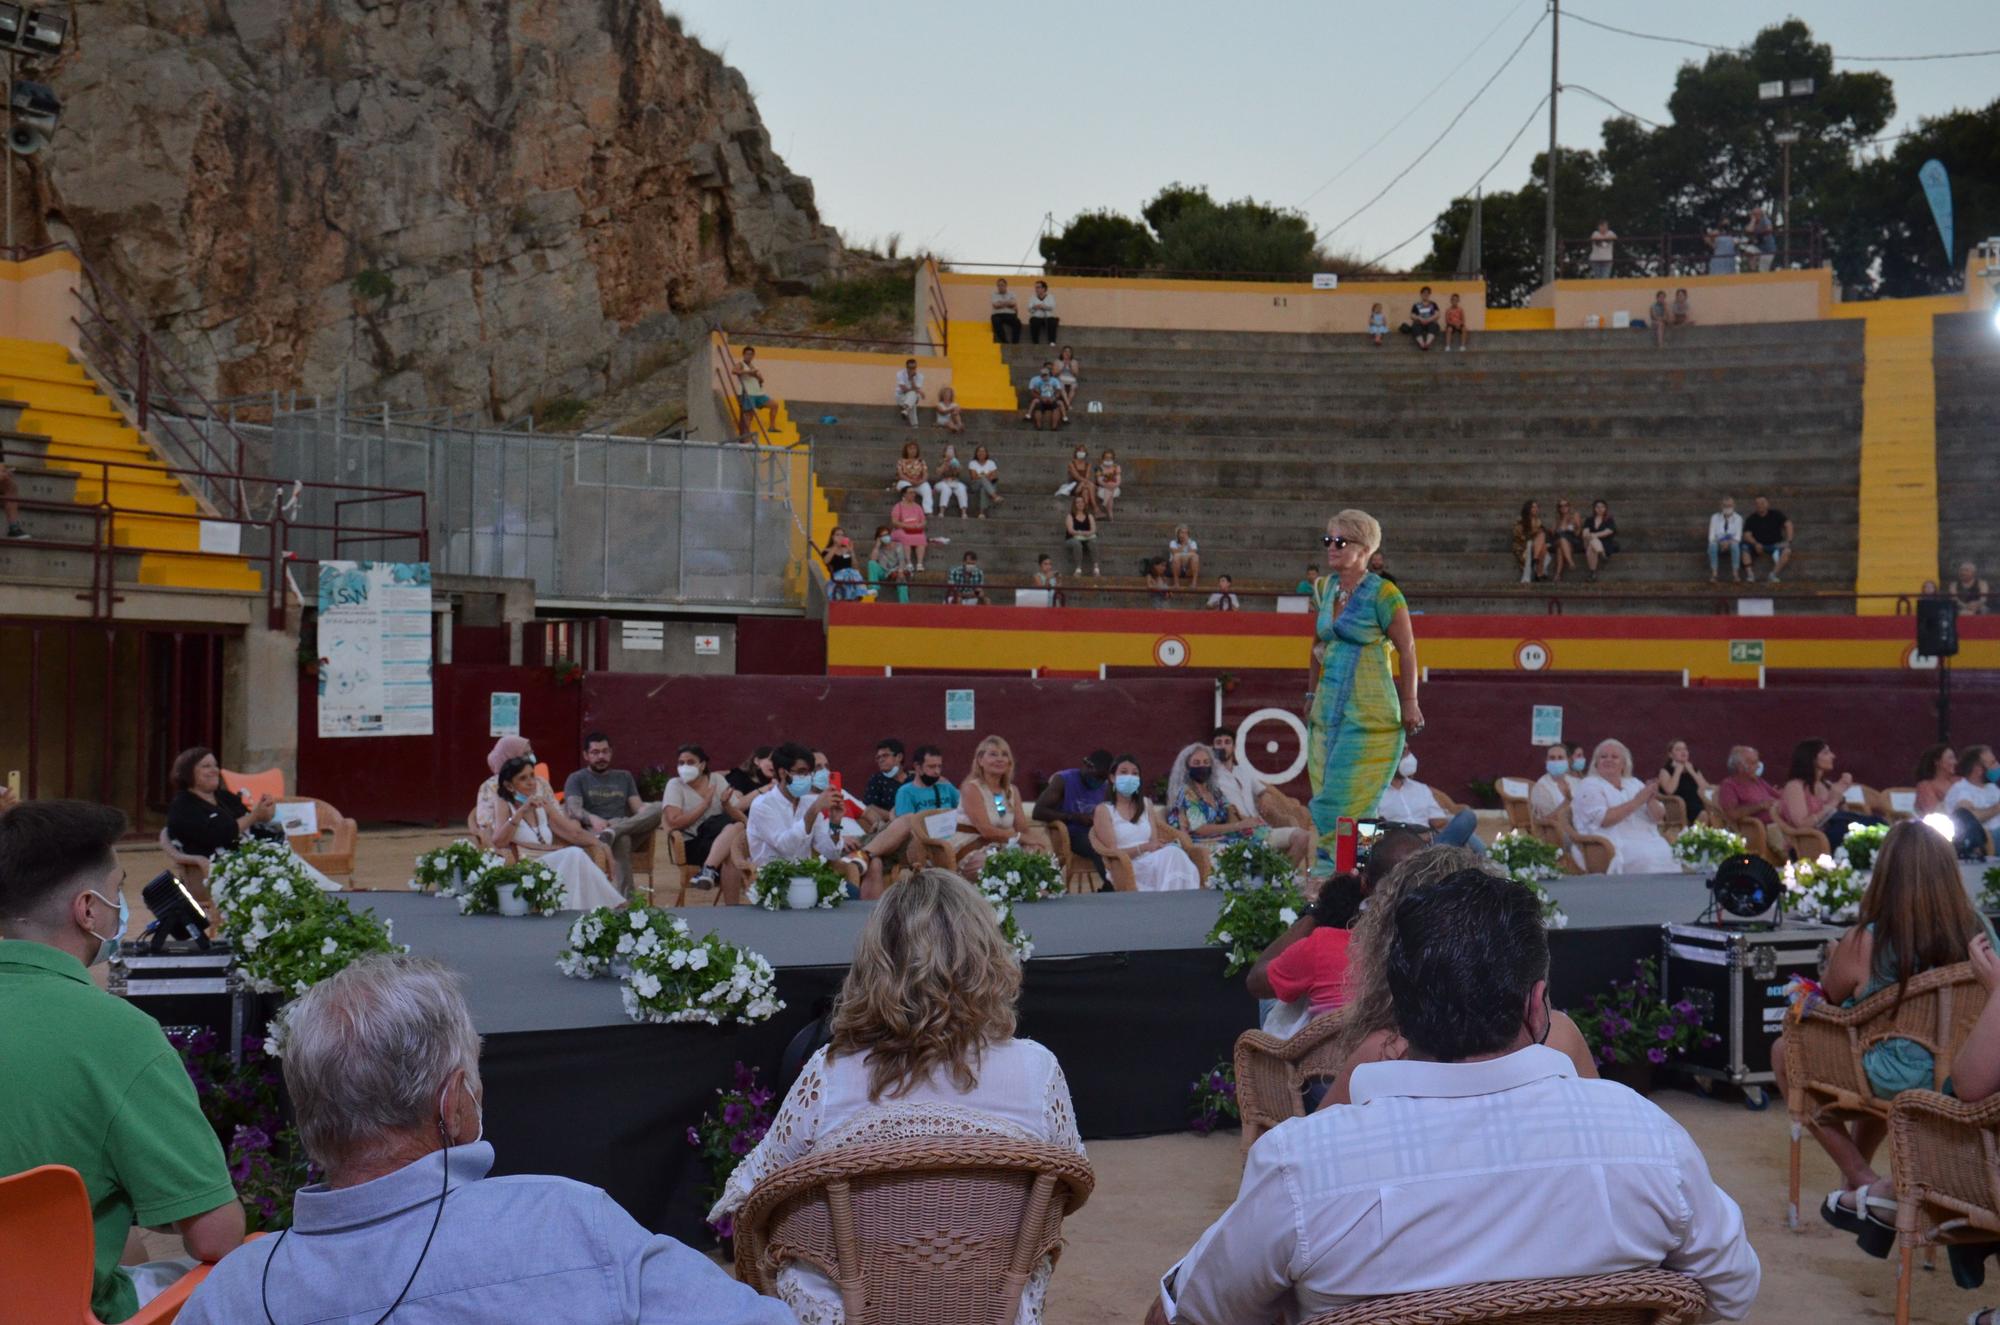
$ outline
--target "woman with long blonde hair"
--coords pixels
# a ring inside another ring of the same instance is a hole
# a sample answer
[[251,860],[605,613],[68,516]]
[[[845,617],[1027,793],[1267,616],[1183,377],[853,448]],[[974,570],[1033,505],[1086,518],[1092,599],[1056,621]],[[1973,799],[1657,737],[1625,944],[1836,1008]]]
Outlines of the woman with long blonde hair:
[[1047,833],[1024,813],[1020,793],[1014,781],[1015,760],[1008,742],[998,735],[989,735],[976,746],[970,770],[960,788],[961,812],[959,831],[949,840],[960,872],[973,876],[991,851],[1014,842],[1031,850],[1050,851]]
[[[740,1209],[758,1184],[789,1162],[838,1146],[930,1136],[978,1135],[1042,1141],[1084,1154],[1066,1081],[1054,1055],[1036,1042],[1014,1038],[1021,967],[999,929],[992,908],[969,882],[948,870],[923,869],[887,892],[866,923],[832,1014],[830,1042],[809,1059],[764,1137],[733,1173],[708,1219],[717,1222]],[[844,1319],[839,1290],[829,1277],[796,1261],[777,1272],[778,1293],[802,1319],[836,1325]],[[1039,1323],[1051,1264],[1045,1259],[1029,1279],[1016,1325]]]

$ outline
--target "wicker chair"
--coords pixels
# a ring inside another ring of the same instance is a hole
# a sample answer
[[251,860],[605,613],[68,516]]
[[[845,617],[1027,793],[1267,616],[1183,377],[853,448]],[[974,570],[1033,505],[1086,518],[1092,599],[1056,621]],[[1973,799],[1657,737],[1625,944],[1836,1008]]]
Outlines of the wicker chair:
[[840,1288],[847,1325],[928,1325],[959,1321],[1001,1325],[1014,1320],[1025,1284],[1041,1258],[1060,1256],[1063,1220],[1085,1203],[1094,1187],[1093,1170],[1081,1154],[1045,1143],[976,1136],[953,1135],[834,1148],[785,1165],[756,1187],[735,1219],[735,1268],[740,1279],[766,1295],[775,1295],[775,1273],[788,1262],[804,1262],[822,1271]]
[[1889,787],[1881,793],[1887,808],[1885,817],[1894,822],[1915,817],[1916,795],[1915,787]]
[[1693,1277],[1665,1270],[1638,1270],[1579,1278],[1535,1279],[1470,1285],[1373,1299],[1313,1316],[1301,1325],[1478,1325],[1505,1322],[1509,1325],[1684,1325],[1699,1320],[1708,1308],[1705,1292]]
[[309,803],[315,806],[317,832],[311,835],[300,834],[289,838],[293,851],[304,861],[331,878],[344,876],[352,887],[358,826],[354,819],[343,816],[337,808],[322,800],[302,798],[288,798],[288,803]]
[[1507,817],[1510,830],[1532,833],[1534,829],[1530,800],[1531,782],[1523,778],[1502,777],[1496,780],[1496,789]]
[[1243,1147],[1245,1151],[1266,1131],[1283,1122],[1305,1114],[1303,1093],[1310,1080],[1335,1078],[1343,1065],[1334,1055],[1342,1018],[1338,1010],[1315,1017],[1286,1040],[1255,1029],[1242,1032],[1235,1043],[1234,1060]]
[[1663,816],[1658,826],[1661,833],[1671,844],[1689,825],[1686,804],[1676,795],[1661,797],[1660,801],[1663,811]]
[[1780,863],[1793,856],[1803,860],[1814,860],[1831,852],[1831,845],[1825,833],[1816,828],[1795,828],[1784,823],[1775,814],[1766,832],[1768,850],[1775,850]]
[[1100,882],[1113,882],[1109,880],[1100,880],[1100,875],[1089,859],[1074,852],[1066,825],[1051,824],[1045,826],[1060,875],[1065,881],[1067,892],[1071,894],[1090,894],[1098,891]]
[[[1196,846],[1188,834],[1167,824],[1161,811],[1153,809],[1155,832],[1177,843],[1194,863],[1202,886],[1206,888],[1211,866],[1211,854],[1208,848]],[[1099,845],[1097,849],[1104,862],[1114,891],[1136,891],[1137,885],[1131,856],[1127,853]]]
[[1579,871],[1575,866],[1573,856],[1566,851],[1563,858],[1566,867],[1575,872],[1590,874],[1606,874],[1615,858],[1616,850],[1610,840],[1602,836],[1581,833],[1575,827],[1570,804],[1566,803],[1558,809],[1554,819],[1559,835],[1559,845],[1574,846],[1581,850],[1585,862]]
[[1818,1003],[1787,1021],[1784,1036],[1786,1104],[1791,1117],[1788,1221],[1796,1229],[1799,1219],[1802,1135],[1806,1124],[1839,1124],[1865,1117],[1887,1120],[1892,1102],[1873,1095],[1862,1065],[1862,1056],[1877,1043],[1893,1037],[1916,1041],[1934,1056],[1934,1086],[1940,1089],[1951,1071],[1952,1059],[1982,1012],[1987,997],[1967,963],[1958,963],[1913,975],[1900,992],[1892,985],[1849,1009]]
[[1931,1091],[1907,1091],[1896,1098],[1889,1114],[1889,1132],[1898,1214],[1900,1257],[1896,1312],[1897,1325],[1908,1325],[1913,1253],[1920,1248],[1932,1256],[1939,1245],[2000,1242],[2000,1095],[1972,1105]]

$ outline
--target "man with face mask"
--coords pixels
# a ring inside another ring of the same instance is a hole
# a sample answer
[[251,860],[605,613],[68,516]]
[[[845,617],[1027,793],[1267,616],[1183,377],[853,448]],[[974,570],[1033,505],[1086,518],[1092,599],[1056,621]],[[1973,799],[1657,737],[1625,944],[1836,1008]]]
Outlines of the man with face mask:
[[1232,805],[1251,809],[1266,823],[1279,827],[1291,827],[1309,831],[1312,826],[1309,812],[1302,804],[1266,783],[1257,771],[1237,758],[1235,729],[1224,726],[1213,729],[1210,742],[1216,771],[1213,775]]
[[1063,825],[1068,834],[1072,855],[1089,862],[1101,878],[1109,880],[1106,867],[1090,841],[1090,832],[1096,809],[1111,793],[1109,779],[1113,758],[1109,751],[1100,749],[1089,753],[1079,767],[1060,771],[1049,781],[1036,801],[1031,815],[1037,822]]
[[[217,1136],[203,1115],[182,1059],[151,1016],[97,988],[86,969],[108,958],[126,929],[125,876],[113,850],[127,823],[114,808],[77,801],[30,801],[0,816],[0,978],[0,1175],[55,1163],[80,1173],[91,1204],[95,1245],[91,1307],[98,1320],[123,1322],[200,1260],[216,1261],[242,1242],[245,1222]],[[123,1267],[118,1264],[134,1223],[177,1230],[190,1258]]]
[[1391,822],[1427,826],[1435,832],[1434,842],[1441,845],[1463,846],[1483,856],[1488,848],[1476,834],[1477,817],[1469,808],[1453,814],[1445,810],[1430,787],[1416,780],[1417,757],[1406,749],[1395,775],[1383,793],[1376,810],[1377,817]]

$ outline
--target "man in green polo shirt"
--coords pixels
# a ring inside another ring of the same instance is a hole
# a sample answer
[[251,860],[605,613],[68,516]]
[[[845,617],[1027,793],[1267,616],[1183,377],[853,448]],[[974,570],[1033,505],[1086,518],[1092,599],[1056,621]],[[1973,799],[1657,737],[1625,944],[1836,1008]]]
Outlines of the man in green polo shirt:
[[244,1219],[217,1136],[203,1116],[182,1060],[151,1016],[95,987],[86,968],[105,958],[125,927],[124,872],[112,848],[126,828],[121,811],[78,801],[29,801],[0,813],[0,1029],[0,1176],[52,1163],[79,1171],[94,1212],[95,1253],[92,1310],[102,1322],[125,1321],[193,1262],[157,1262],[124,1270],[119,1264],[132,1226],[171,1227],[181,1234],[189,1257],[217,1261],[243,1240]]

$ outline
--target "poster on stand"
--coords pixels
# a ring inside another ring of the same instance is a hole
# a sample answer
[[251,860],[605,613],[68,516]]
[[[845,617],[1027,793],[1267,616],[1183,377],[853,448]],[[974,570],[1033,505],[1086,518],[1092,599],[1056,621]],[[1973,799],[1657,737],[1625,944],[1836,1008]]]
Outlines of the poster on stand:
[[429,735],[433,732],[431,573],[428,563],[326,561],[320,564],[318,607],[318,730],[321,737]]

